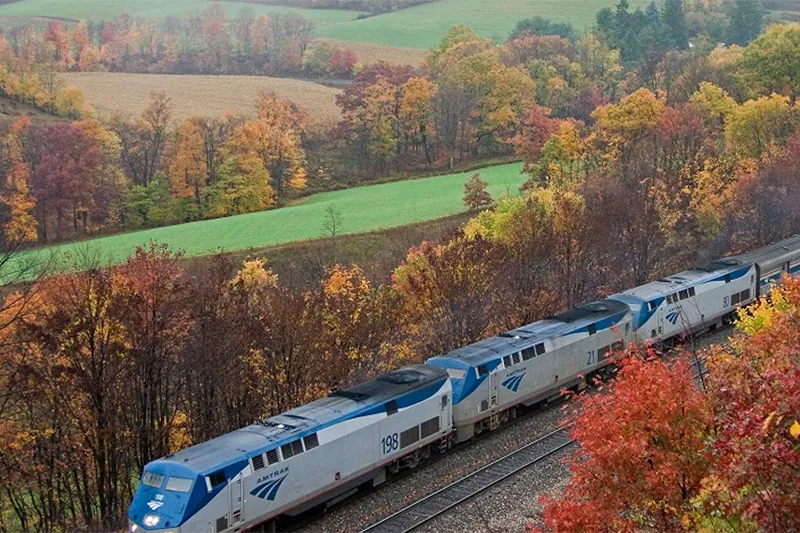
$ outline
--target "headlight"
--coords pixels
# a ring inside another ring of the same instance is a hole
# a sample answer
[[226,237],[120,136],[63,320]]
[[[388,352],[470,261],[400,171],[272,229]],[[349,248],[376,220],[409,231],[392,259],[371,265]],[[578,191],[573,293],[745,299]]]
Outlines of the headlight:
[[143,521],[144,525],[149,527],[153,527],[157,525],[160,519],[160,517],[156,515],[145,515]]
[[134,523],[131,523],[129,527],[129,532],[131,533],[135,533],[138,529],[138,525]]

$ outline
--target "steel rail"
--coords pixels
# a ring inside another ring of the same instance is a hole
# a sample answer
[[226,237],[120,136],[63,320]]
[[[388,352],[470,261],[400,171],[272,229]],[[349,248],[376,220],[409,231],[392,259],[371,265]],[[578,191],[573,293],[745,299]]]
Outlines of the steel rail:
[[541,437],[428,495],[362,530],[361,533],[407,533],[415,529],[526,468],[543,460],[575,443],[568,435],[570,426],[564,426]]

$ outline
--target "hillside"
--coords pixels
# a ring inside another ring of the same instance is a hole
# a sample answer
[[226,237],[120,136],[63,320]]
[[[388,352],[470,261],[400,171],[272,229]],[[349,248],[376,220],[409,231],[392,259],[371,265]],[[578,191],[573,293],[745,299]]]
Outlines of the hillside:
[[[613,7],[615,0],[499,0],[488,2],[481,0],[443,0],[394,12],[352,21],[327,25],[318,29],[318,35],[349,41],[360,41],[395,46],[427,49],[437,44],[446,30],[457,23],[471,26],[481,35],[503,41],[519,20],[539,15],[557,21],[568,21],[580,29],[592,23],[598,10],[604,7]],[[634,0],[629,3],[633,8],[646,5],[645,0]]]
[[[113,262],[120,262],[127,258],[136,246],[144,245],[151,241],[165,242],[174,250],[183,250],[187,256],[198,256],[223,251],[232,251],[261,248],[322,237],[327,234],[324,226],[327,210],[332,206],[342,214],[341,228],[336,234],[353,234],[394,227],[445,217],[465,211],[462,201],[463,185],[472,172],[466,172],[414,180],[388,183],[313,195],[296,205],[274,210],[158,228],[43,248],[29,253],[75,253],[88,249]],[[520,173],[521,164],[516,163],[486,168],[480,171],[482,178],[489,182],[489,192],[496,198],[504,193],[515,194],[526,178]]]

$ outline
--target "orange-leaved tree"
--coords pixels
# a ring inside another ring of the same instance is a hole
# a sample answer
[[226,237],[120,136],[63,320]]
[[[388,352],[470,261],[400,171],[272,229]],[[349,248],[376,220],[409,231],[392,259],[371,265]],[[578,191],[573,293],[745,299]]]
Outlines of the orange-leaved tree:
[[491,205],[492,199],[486,188],[488,187],[488,183],[480,177],[480,174],[476,172],[471,177],[464,185],[463,203],[472,211]]

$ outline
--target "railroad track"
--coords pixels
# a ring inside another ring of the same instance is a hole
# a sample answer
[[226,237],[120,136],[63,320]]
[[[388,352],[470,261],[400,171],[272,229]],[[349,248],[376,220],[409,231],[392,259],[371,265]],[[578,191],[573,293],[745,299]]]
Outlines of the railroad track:
[[570,426],[565,426],[539,438],[425,497],[409,505],[393,514],[361,531],[361,533],[407,533],[415,529],[524,469],[545,459],[575,443],[569,436]]

